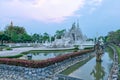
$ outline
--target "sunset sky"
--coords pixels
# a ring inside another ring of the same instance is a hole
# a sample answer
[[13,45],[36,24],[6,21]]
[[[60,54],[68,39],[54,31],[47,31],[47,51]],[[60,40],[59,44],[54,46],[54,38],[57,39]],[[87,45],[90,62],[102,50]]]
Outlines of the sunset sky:
[[11,20],[14,24],[15,25],[25,27],[26,31],[30,34],[37,33],[42,33],[46,32],[52,35],[54,34],[56,30],[66,29],[67,30],[71,28],[72,23],[77,21],[78,19],[80,27],[83,33],[89,37],[95,37],[97,32],[99,36],[100,35],[106,35],[109,31],[113,31],[119,29],[120,29],[120,0],[0,0],[0,30],[4,30],[5,27],[10,24]]

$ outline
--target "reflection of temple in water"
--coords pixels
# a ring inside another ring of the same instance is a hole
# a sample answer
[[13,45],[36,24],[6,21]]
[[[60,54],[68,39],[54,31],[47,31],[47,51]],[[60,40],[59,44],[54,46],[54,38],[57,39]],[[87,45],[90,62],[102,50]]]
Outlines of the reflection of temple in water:
[[105,75],[104,67],[102,67],[101,62],[97,62],[94,68],[90,74],[91,75],[93,75],[94,79],[95,80],[105,80],[103,79]]

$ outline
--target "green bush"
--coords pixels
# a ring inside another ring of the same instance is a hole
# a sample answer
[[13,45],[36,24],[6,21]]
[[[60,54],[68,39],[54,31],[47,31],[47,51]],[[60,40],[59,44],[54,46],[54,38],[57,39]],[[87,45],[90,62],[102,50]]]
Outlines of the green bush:
[[0,48],[0,51],[4,50],[2,49],[4,48]]
[[79,50],[79,45],[74,45],[74,49],[76,50]]
[[79,45],[74,45],[74,52],[77,52],[79,49]]
[[93,49],[93,47],[85,47],[84,50],[89,49]]
[[12,48],[8,47],[6,48],[4,49],[6,50],[12,50]]

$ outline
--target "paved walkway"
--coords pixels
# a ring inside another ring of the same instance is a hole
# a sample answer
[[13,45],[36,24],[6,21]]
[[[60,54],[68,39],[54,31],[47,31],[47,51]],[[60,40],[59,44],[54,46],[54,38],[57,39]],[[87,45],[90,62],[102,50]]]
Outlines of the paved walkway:
[[32,50],[60,50],[69,49],[73,49],[71,48],[50,48],[40,47],[36,48],[32,47],[24,47],[22,48],[13,48],[13,50],[8,51],[10,50],[6,51],[8,50],[2,51],[0,51],[0,56],[12,56],[20,54],[20,53]]

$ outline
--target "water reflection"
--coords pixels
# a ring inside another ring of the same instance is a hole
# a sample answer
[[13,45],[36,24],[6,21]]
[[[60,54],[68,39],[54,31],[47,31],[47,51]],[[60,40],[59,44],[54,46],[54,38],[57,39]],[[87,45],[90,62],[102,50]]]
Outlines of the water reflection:
[[[20,59],[34,60],[44,60],[49,58],[53,58],[61,55],[66,54],[73,52],[72,50],[68,51],[44,51],[46,52],[39,51],[33,52],[29,52],[25,55],[19,58]],[[30,55],[32,56],[29,56]]]
[[69,76],[79,78],[85,80],[107,80],[110,70],[112,62],[112,59],[110,58],[108,53],[106,51],[105,53],[102,57],[102,62],[100,63],[101,62],[96,62],[96,58],[95,57],[90,60],[86,63],[78,68],[78,69],[73,71],[73,72],[69,74]]
[[103,80],[105,75],[104,67],[100,64],[102,64],[102,62],[96,62],[96,64],[94,68],[90,74],[91,75],[94,77],[94,80]]

